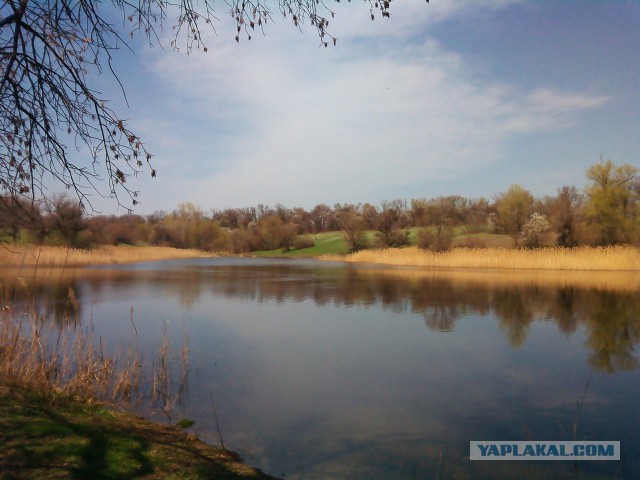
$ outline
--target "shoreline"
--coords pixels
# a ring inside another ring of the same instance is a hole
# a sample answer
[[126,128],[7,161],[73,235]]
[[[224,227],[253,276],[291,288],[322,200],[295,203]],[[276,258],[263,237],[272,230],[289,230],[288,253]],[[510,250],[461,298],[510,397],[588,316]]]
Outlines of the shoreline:
[[232,257],[291,259],[311,259],[349,263],[445,269],[484,270],[528,270],[592,272],[597,271],[640,272],[640,248],[631,246],[562,248],[550,247],[537,249],[475,248],[457,248],[444,252],[434,252],[420,249],[414,246],[402,248],[368,249],[346,254],[336,253],[306,256],[299,253],[293,255],[280,251],[278,255],[256,255],[251,252],[239,255],[225,252],[210,252],[154,246],[100,246],[90,250],[80,250],[67,247],[24,245],[6,245],[0,248],[0,267],[18,268],[23,267],[56,267],[95,266],[178,259]]
[[630,246],[607,247],[543,248],[537,250],[488,248],[482,249],[458,248],[445,252],[435,252],[423,250],[416,247],[381,249],[368,249],[342,256],[332,255],[321,255],[318,259],[329,261],[341,261],[347,263],[462,270],[480,270],[497,271],[502,270],[523,271],[624,272],[640,272],[640,249]]
[[220,254],[190,249],[178,249],[170,247],[150,246],[131,246],[127,245],[115,246],[102,245],[90,250],[75,249],[70,247],[29,245],[2,245],[0,249],[0,266],[5,267],[64,267],[106,265],[177,259],[196,258],[218,258]]
[[211,445],[175,425],[158,423],[128,412],[123,408],[37,391],[25,386],[0,380],[0,439],[4,447],[0,453],[0,470],[16,479],[37,479],[81,477],[90,478],[99,473],[106,474],[106,478],[180,478],[233,480],[247,478],[271,480],[276,478],[248,465],[236,452]]

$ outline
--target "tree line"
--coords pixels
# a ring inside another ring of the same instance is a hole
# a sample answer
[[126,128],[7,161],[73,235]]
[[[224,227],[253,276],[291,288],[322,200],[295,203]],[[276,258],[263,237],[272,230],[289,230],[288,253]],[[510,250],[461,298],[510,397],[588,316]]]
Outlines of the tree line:
[[[314,245],[313,234],[342,230],[347,247],[353,251],[371,247],[401,247],[410,244],[410,228],[417,232],[415,241],[420,247],[441,251],[451,248],[455,233],[485,233],[510,235],[515,246],[536,247],[550,245],[562,246],[632,244],[640,247],[640,169],[627,164],[619,166],[610,161],[599,161],[587,170],[588,185],[581,191],[574,186],[562,186],[555,195],[537,198],[517,183],[492,198],[469,198],[459,195],[385,201],[378,204],[319,204],[309,210],[299,207],[289,208],[281,204],[205,211],[191,203],[184,203],[172,212],[158,211],[146,216],[133,214],[86,216],[79,202],[61,193],[41,202],[21,200],[11,196],[0,197],[0,242],[26,242],[87,248],[103,244],[143,244],[239,253],[262,250],[307,248]],[[482,240],[469,234],[462,246],[483,247]]]

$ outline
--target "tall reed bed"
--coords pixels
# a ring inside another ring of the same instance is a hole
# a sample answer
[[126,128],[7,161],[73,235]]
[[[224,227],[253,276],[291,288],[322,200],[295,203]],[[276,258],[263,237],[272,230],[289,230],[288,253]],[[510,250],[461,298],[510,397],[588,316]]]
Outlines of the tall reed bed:
[[30,245],[8,245],[0,245],[0,266],[25,266],[29,265],[52,266],[74,266],[127,263],[156,260],[203,257],[216,255],[197,250],[150,246],[139,247],[131,246],[100,246],[90,250],[74,249],[66,247]]
[[616,246],[612,247],[581,247],[569,249],[563,248],[523,249],[495,249],[456,248],[447,252],[432,252],[413,247],[398,249],[365,250],[344,256],[324,256],[320,259],[362,263],[374,263],[391,265],[452,268],[476,268],[552,270],[581,270],[594,271],[598,270],[635,271],[640,270],[640,249],[629,246]]
[[[188,338],[184,337],[181,355],[174,355],[167,337],[166,327],[163,334],[160,347],[149,362],[145,362],[138,346],[137,332],[132,318],[133,340],[124,348],[110,349],[101,337],[96,338],[91,318],[85,325],[77,317],[77,308],[74,291],[69,288],[68,312],[62,322],[54,322],[40,316],[34,299],[15,303],[0,300],[0,385],[18,385],[45,394],[72,396],[87,401],[132,402],[149,397],[166,413],[183,396],[188,380]],[[177,376],[173,373],[176,369],[181,373]]]

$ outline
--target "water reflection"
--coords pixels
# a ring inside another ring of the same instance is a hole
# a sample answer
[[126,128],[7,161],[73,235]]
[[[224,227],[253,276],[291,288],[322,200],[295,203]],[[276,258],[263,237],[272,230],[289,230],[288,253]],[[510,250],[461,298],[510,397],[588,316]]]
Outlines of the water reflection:
[[25,271],[7,270],[0,272],[0,303],[21,312],[30,312],[45,320],[51,319],[60,326],[78,322],[83,316],[83,304],[78,297],[79,285],[80,280],[71,275],[60,275],[52,276],[49,270],[49,275],[36,277]]
[[[177,352],[184,327],[190,339],[192,373],[185,416],[196,419],[201,437],[218,442],[209,393],[213,391],[225,443],[271,474],[299,478],[639,478],[640,413],[637,408],[640,397],[637,349],[640,333],[640,275],[631,273],[581,275],[568,273],[432,271],[362,267],[306,261],[301,262],[242,259],[199,259],[62,272],[1,272],[3,300],[26,305],[36,298],[49,306],[41,313],[62,326],[74,317],[69,286],[77,298],[79,319],[93,318],[97,334],[111,342],[131,336],[130,310],[133,306],[142,346],[155,350],[162,325],[173,321]],[[597,462],[575,466],[560,462],[535,463],[486,462],[472,463],[467,460],[469,440],[571,440],[575,438],[621,440],[625,459],[621,464]]]
[[[498,319],[499,328],[513,348],[526,344],[532,322],[554,322],[560,332],[570,334],[582,325],[587,331],[586,345],[590,351],[589,363],[595,370],[605,372],[636,370],[639,361],[634,349],[640,340],[640,289],[636,288],[640,275],[627,273],[574,275],[557,285],[557,274],[528,277],[524,274],[498,277],[490,273],[471,275],[460,272],[424,272],[413,270],[366,268],[309,262],[282,262],[234,260],[222,261],[158,262],[155,269],[124,267],[79,270],[63,272],[45,271],[34,277],[29,271],[6,270],[0,273],[0,287],[5,301],[21,301],[37,297],[41,315],[62,324],[82,317],[82,293],[88,289],[97,297],[106,285],[125,291],[131,283],[177,299],[183,308],[192,309],[206,294],[251,303],[275,302],[279,304],[301,302],[311,299],[317,307],[332,306],[341,308],[379,306],[388,311],[398,313],[408,311],[422,315],[427,328],[439,332],[453,332],[456,328],[456,322],[470,312],[485,315],[491,313]],[[580,283],[586,276],[591,281],[586,286]]]

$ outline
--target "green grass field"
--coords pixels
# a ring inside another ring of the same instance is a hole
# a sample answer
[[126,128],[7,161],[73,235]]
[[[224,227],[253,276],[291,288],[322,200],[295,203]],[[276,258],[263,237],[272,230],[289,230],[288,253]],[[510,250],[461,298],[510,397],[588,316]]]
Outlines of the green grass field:
[[[348,249],[343,232],[335,231],[303,236],[313,238],[315,243],[313,247],[295,250],[285,251],[281,249],[251,252],[251,255],[263,257],[278,257],[297,258],[316,257],[322,255],[340,255],[348,253]],[[454,228],[453,246],[491,248],[512,248],[514,239],[507,235],[484,233],[467,233],[464,226]],[[417,244],[419,228],[409,228],[409,239],[412,245]],[[370,231],[366,233],[372,246],[375,242],[376,232]]]
[[312,257],[328,254],[343,254],[347,253],[348,249],[342,232],[328,232],[304,236],[311,236],[316,244],[312,247],[285,252],[281,249],[277,249],[268,251],[255,251],[250,255],[268,257],[293,257],[297,258]]

